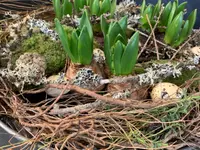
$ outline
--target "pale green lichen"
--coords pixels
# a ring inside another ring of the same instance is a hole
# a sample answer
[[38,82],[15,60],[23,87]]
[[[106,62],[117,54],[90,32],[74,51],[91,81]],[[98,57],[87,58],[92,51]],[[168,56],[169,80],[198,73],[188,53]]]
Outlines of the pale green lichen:
[[36,34],[31,37],[27,39],[24,40],[20,46],[19,46],[17,51],[19,51],[18,53],[14,54],[13,53],[12,59],[13,65],[15,61],[21,54],[22,54],[26,52],[35,52],[45,57],[47,65],[46,73],[47,75],[56,73],[60,71],[60,70],[64,68],[66,60],[66,54],[62,47],[60,43],[52,40],[48,37],[42,34]]

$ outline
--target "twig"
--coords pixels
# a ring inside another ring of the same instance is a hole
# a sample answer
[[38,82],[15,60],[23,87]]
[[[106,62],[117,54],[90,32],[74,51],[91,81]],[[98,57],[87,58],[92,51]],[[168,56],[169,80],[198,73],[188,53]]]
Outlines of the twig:
[[[108,103],[116,105],[125,106],[129,105],[135,100],[128,100],[114,99],[110,97],[106,97],[96,93],[93,91],[92,91],[85,89],[82,88],[74,85],[66,85],[54,84],[50,84],[49,87],[61,89],[67,89],[71,91],[71,90],[86,95],[88,95],[96,99],[98,99]],[[135,101],[137,101],[136,99]]]
[[[177,51],[177,50],[162,42],[156,39],[156,42],[165,47],[166,47],[171,50],[175,52]],[[148,38],[150,36],[146,34],[137,29],[129,28],[128,29],[132,31],[137,31],[142,35]]]
[[67,114],[71,113],[74,114],[83,110],[92,109],[93,109],[100,106],[102,103],[100,100],[96,100],[95,102],[82,105],[78,105],[74,107],[64,108],[55,108],[51,110],[49,114],[54,115],[60,115]]
[[[149,19],[148,15],[146,15],[147,20],[151,29],[151,30],[153,37],[154,42],[156,50],[157,58],[157,60],[160,60],[159,56],[159,52],[157,44],[155,35],[154,30],[155,32],[155,26],[158,24],[156,24],[153,29]],[[157,22],[158,22],[158,21],[157,20]]]
[[[152,29],[152,27],[148,17],[148,13],[146,16],[148,18],[148,22],[151,28],[151,32],[150,35],[149,35],[147,40],[144,45],[142,49],[138,55],[137,59],[138,58],[139,58],[145,49],[152,35],[153,35],[156,28],[159,22],[159,20],[161,16],[163,9],[161,9],[160,13],[159,11],[158,21],[157,19],[156,23]],[[155,36],[155,35],[154,34],[154,36]]]
[[[82,88],[74,85],[64,85],[54,84],[50,84],[49,87],[51,87],[61,89],[66,89],[78,92],[79,93],[88,95],[94,98],[102,101],[103,102],[108,103],[114,105],[122,106],[124,107],[141,108],[145,108],[147,109],[152,108],[158,106],[158,103],[154,104],[156,103],[149,103],[136,100],[130,99],[115,99],[110,97],[106,97],[96,93],[93,91],[92,91],[85,89]],[[160,102],[159,104],[160,104],[164,102]]]

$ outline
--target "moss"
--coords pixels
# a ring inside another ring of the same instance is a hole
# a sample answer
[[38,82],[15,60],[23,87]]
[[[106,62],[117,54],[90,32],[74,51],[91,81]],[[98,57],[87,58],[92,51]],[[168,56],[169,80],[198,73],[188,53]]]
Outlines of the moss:
[[[187,81],[191,79],[198,78],[200,78],[200,73],[197,69],[187,70],[183,69],[185,70],[182,70],[182,75],[178,77],[174,78],[173,77],[169,77],[164,80],[164,82],[170,82],[175,84],[179,86],[183,84]],[[197,80],[193,82],[190,87],[197,88],[198,88],[198,87],[200,84],[200,80]]]
[[14,54],[13,53],[12,60],[15,62],[16,59],[22,54],[26,52],[36,52],[44,56],[46,60],[47,65],[46,74],[48,75],[53,74],[58,72],[63,68],[64,68],[66,57],[65,51],[63,49],[61,44],[55,41],[53,41],[48,37],[42,34],[36,34],[31,37],[27,39],[22,42],[21,46],[19,46],[17,51],[19,51],[18,53]]

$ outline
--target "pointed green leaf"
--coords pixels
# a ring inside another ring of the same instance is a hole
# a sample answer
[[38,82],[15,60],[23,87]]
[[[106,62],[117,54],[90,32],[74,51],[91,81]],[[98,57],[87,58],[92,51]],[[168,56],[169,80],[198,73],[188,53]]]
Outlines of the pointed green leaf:
[[124,48],[123,44],[119,41],[118,40],[113,49],[114,51],[114,55],[113,59],[114,63],[114,74],[117,75],[121,75],[121,62],[120,64],[121,60],[124,50],[123,48]]
[[91,63],[93,54],[93,43],[91,39],[88,31],[86,26],[85,25],[82,29],[79,37],[78,46],[79,62],[84,65],[89,65]]
[[112,0],[110,12],[110,17],[112,18],[114,15],[116,9],[117,1],[118,0]]
[[99,0],[94,0],[93,5],[92,3],[92,8],[91,9],[92,15],[98,15],[100,11],[100,9]]
[[139,47],[139,34],[137,31],[131,38],[128,44],[125,49],[125,50],[121,59],[121,71],[122,75],[127,75],[132,73],[134,66],[137,60],[137,58]]
[[78,12],[84,7],[85,1],[86,0],[74,0],[74,7],[76,11],[77,12]]
[[113,46],[115,41],[115,39],[119,33],[120,34],[124,37],[125,37],[125,34],[118,22],[115,22],[111,28],[109,32],[108,30],[108,33],[110,41],[110,46]]
[[156,16],[158,16],[161,10],[161,0],[158,0],[158,1],[154,8],[153,13],[153,17]]
[[111,52],[110,53],[111,49],[109,35],[106,35],[104,42],[104,52],[106,60],[107,65],[108,65],[112,72],[112,64],[111,66],[112,61]]
[[194,26],[194,25],[196,21],[197,13],[197,9],[196,9],[192,11],[188,17],[189,23],[188,31],[188,35],[190,35]]
[[62,14],[65,15],[69,14],[70,16],[72,13],[72,3],[68,1],[70,0],[64,0],[63,6],[62,9]]
[[86,4],[87,6],[86,0],[81,0],[80,4],[80,8],[83,9]]
[[176,10],[176,4],[177,3],[173,2],[172,8],[170,12],[170,14],[168,18],[168,20],[167,27],[170,23],[171,25],[172,20],[174,19]]
[[100,15],[109,11],[110,11],[111,7],[111,1],[109,0],[103,0],[100,10]]
[[179,14],[181,11],[184,11],[185,7],[187,3],[188,2],[184,2],[182,3],[177,7],[175,15]]
[[170,1],[165,7],[161,16],[161,20],[160,18],[161,24],[163,26],[167,26],[168,20],[172,7],[172,3]]
[[74,30],[71,35],[70,44],[69,42],[70,46],[70,49],[72,54],[76,60],[77,63],[79,59],[78,46],[78,36],[76,32],[76,30]]
[[60,20],[62,16],[61,7],[60,0],[53,0],[53,4],[55,15],[56,13],[56,18],[58,18]]
[[141,18],[140,21],[142,25],[149,24],[147,19],[147,15],[150,20],[151,20],[152,15],[153,11],[152,5],[150,5],[145,9],[144,13],[143,13]]
[[174,1],[176,8],[178,8],[179,2],[180,1],[176,0]]
[[103,15],[101,15],[100,23],[102,32],[103,32],[104,37],[105,37],[108,31],[109,25]]
[[80,20],[80,26],[78,26],[82,29],[85,25],[87,28],[91,39],[93,39],[93,32],[92,28],[88,15],[87,10],[85,10]]
[[165,43],[169,44],[173,44],[173,42],[175,42],[177,38],[179,35],[178,35],[181,29],[181,28],[183,21],[183,12],[180,12],[174,19],[171,24],[168,25],[165,35],[164,39]]
[[176,47],[178,46],[185,41],[188,37],[188,31],[189,25],[189,21],[187,20],[184,25],[181,31],[180,35],[178,39],[173,46]]
[[141,15],[143,15],[144,11],[146,7],[146,0],[143,0],[140,10]]
[[118,34],[116,38],[115,39],[114,43],[117,43],[115,42],[119,41],[124,44],[128,44],[127,43],[123,36],[119,34]]
[[64,48],[64,49],[72,61],[72,62],[76,62],[76,60],[70,50],[68,40],[66,33],[63,28],[58,19],[56,17],[55,19],[56,30],[57,32],[59,37]]
[[127,24],[128,16],[126,16],[122,17],[119,21],[119,24],[124,32],[125,33],[127,29]]

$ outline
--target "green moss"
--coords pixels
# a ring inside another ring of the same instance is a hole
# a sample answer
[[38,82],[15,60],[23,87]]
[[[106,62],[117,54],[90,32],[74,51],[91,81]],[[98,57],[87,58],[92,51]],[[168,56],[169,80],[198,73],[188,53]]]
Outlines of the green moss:
[[64,50],[63,49],[61,44],[55,41],[54,41],[42,34],[36,34],[31,37],[27,39],[22,42],[21,46],[19,46],[17,51],[19,51],[18,53],[14,54],[13,53],[12,60],[15,62],[18,57],[25,52],[36,52],[44,56],[46,60],[47,64],[46,75],[47,73],[47,75],[56,73],[60,71],[64,67],[66,59],[66,55]]
[[[183,84],[187,81],[191,79],[191,80],[195,78],[200,78],[200,73],[197,69],[189,70],[184,70],[186,69],[182,70],[182,75],[178,77],[174,78],[173,77],[169,77],[164,80],[164,82],[170,82],[175,84],[179,86]],[[193,82],[190,87],[198,88],[199,84],[200,84],[200,80],[197,80]]]

